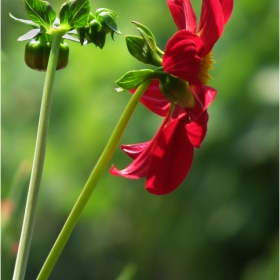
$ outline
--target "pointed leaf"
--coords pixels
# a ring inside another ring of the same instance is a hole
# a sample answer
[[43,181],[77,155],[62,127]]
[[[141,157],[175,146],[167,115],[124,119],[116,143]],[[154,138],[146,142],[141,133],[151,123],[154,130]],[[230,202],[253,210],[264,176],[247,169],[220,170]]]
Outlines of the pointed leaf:
[[120,30],[119,30],[117,25],[116,22],[116,17],[111,13],[105,12],[100,13],[97,17],[98,20],[99,17],[103,19],[106,24],[110,29],[119,34],[121,34]]
[[95,15],[98,16],[100,13],[105,12],[112,14],[116,19],[118,16],[119,15],[112,10],[105,8],[100,8],[95,11]]
[[62,5],[60,9],[59,14],[60,23],[66,25],[68,24],[68,20],[69,20],[71,15],[70,10],[70,1],[68,1],[66,2]]
[[29,25],[35,28],[39,28],[40,27],[39,24],[34,23],[33,21],[29,20],[20,19],[15,17],[10,13],[9,12],[9,16],[16,21]]
[[121,88],[129,90],[129,89],[133,89],[137,87],[148,79],[151,79],[154,72],[153,70],[147,69],[143,69],[145,70],[140,70],[130,71],[128,72],[118,80],[116,82]]
[[145,40],[141,37],[137,36],[126,36],[126,42],[128,50],[129,50],[130,54],[138,60],[146,64],[151,64],[157,66],[161,66],[160,62],[158,62],[155,58],[156,54],[153,51],[147,44]]
[[22,41],[29,40],[34,38],[40,33],[40,29],[38,27],[37,29],[33,29],[29,31],[23,35],[18,38],[18,41]]
[[86,26],[87,24],[90,11],[90,1],[88,0],[76,0],[72,1],[68,1],[62,5],[59,15],[61,22],[61,23],[69,25],[70,28],[81,28]]
[[138,28],[138,29],[144,40],[151,50],[153,54],[156,54],[156,45],[155,40],[151,37],[144,31],[140,28]]
[[51,27],[56,18],[56,14],[54,10],[51,5],[47,2],[46,1],[34,0],[24,0],[25,5],[27,12],[29,16],[32,21],[45,29],[47,29]]
[[68,34],[66,34],[62,37],[65,39],[80,43],[80,40]]
[[142,30],[150,37],[155,41],[155,38],[153,34],[148,27],[145,26],[140,23],[136,22],[137,21],[132,21],[132,23],[136,25],[138,28]]

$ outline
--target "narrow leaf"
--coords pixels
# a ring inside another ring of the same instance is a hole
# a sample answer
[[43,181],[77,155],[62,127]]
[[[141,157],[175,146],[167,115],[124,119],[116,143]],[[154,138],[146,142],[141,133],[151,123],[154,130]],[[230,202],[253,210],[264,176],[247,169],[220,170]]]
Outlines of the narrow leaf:
[[145,26],[140,23],[136,22],[137,21],[133,21],[131,22],[137,26],[137,27],[141,29],[150,37],[155,41],[155,38],[153,34],[148,27]]
[[151,37],[144,31],[140,28],[138,28],[139,31],[145,41],[149,47],[152,51],[154,54],[156,51],[156,45],[155,40]]
[[140,70],[130,71],[125,74],[118,80],[115,82],[123,89],[129,90],[137,87],[141,84],[147,80],[152,78],[153,76],[154,71],[150,69],[142,69],[144,70]]
[[50,4],[48,2],[39,0],[24,0],[25,6],[28,14],[30,18],[34,23],[38,24],[45,29],[47,29],[51,27],[56,18],[56,14],[54,10]]
[[65,34],[62,38],[76,42],[80,43],[80,40],[68,34]]
[[40,33],[40,29],[38,27],[37,29],[33,29],[29,31],[23,35],[18,38],[18,41],[22,41],[29,40],[34,38]]
[[35,28],[39,28],[40,27],[39,24],[34,23],[33,21],[29,20],[20,19],[15,17],[10,13],[9,12],[9,16],[16,21],[29,25]]

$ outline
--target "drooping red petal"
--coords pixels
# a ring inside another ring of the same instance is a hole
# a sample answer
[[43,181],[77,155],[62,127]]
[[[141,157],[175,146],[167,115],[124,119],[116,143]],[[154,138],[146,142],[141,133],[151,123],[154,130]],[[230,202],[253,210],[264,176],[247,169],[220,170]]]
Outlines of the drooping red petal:
[[233,8],[233,0],[219,0],[221,5],[224,16],[224,26],[227,23],[231,16]]
[[153,147],[151,153],[148,170],[146,178],[146,188],[151,194],[162,195],[167,194],[175,190],[182,182],[186,176],[191,166],[193,157],[193,151],[194,149],[188,138],[185,125],[188,121],[187,113],[183,117],[175,119],[169,122],[156,139]]
[[[163,117],[167,115],[169,110],[170,104],[170,102],[164,97],[159,88],[159,84],[158,80],[153,80],[152,82],[141,98],[140,101],[141,103],[154,113],[158,115]],[[129,91],[132,93],[136,92],[135,91],[135,89]]]
[[126,145],[121,145],[121,149],[129,156],[133,159],[136,159],[147,147],[150,143],[150,141],[147,142],[134,144]]
[[200,146],[205,137],[207,130],[207,124],[209,117],[207,111],[205,111],[199,118],[194,121],[190,122],[191,123],[186,124],[187,134],[190,141],[192,145],[196,147],[196,148],[200,148]]
[[[134,159],[130,165],[129,165],[125,168],[121,170],[118,170],[113,164],[110,170],[110,174],[117,176],[122,176],[126,178],[133,179],[138,179],[146,176],[148,170],[150,157],[152,148],[158,136],[159,135],[169,119],[169,115],[167,115],[154,137],[151,141],[144,143],[142,143],[142,147],[138,146],[138,152],[136,152],[135,156],[136,157],[132,156],[132,150],[128,148],[128,151],[124,151],[130,156],[134,158]],[[128,144],[123,146],[128,147]],[[140,144],[135,144],[136,146]],[[136,149],[137,151],[137,146]]]
[[118,170],[113,164],[109,172],[113,175],[118,176],[118,175],[126,178],[133,179],[137,179],[145,177],[147,174],[151,148],[153,143],[151,142],[142,153],[137,156],[136,159],[133,160],[131,164],[130,164],[125,168],[121,170]]
[[190,1],[188,0],[167,0],[168,5],[174,21],[176,25],[179,30],[185,29],[190,31],[194,33],[196,33],[196,16]]
[[221,4],[219,0],[203,0],[201,12],[201,17],[198,32],[204,44],[204,49],[201,55],[202,57],[208,54],[212,49],[217,40],[219,39],[222,34],[224,26],[224,17],[222,8]]
[[195,107],[192,108],[188,108],[189,115],[191,116],[193,120],[197,119],[203,112],[207,110],[207,109],[213,101],[217,93],[217,90],[211,87],[200,84],[201,85],[190,85],[190,88],[195,98],[196,103]]
[[166,72],[173,75],[178,77],[191,83],[199,83],[198,75],[200,68],[201,59],[198,54],[201,53],[203,48],[203,43],[200,37],[190,32],[185,30],[181,30],[176,33],[168,42],[163,57],[163,67]]

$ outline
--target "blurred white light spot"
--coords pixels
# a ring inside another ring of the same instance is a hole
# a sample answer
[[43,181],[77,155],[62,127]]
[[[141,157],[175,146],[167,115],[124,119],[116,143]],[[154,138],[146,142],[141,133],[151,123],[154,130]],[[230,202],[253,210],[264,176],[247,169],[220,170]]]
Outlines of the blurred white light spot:
[[251,82],[249,85],[249,93],[251,98],[259,102],[264,102],[267,104],[277,104],[279,100],[279,69],[274,66],[270,66],[272,67],[268,67],[260,69],[253,77]]

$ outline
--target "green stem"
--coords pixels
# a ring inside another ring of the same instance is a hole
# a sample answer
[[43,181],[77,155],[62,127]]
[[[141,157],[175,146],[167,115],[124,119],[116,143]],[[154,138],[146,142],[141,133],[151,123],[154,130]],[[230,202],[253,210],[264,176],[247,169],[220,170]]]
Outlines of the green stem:
[[27,199],[19,245],[14,271],[13,280],[20,280],[24,279],[31,242],[36,212],[37,203],[43,168],[46,147],[46,143],[51,109],[51,96],[55,75],[61,39],[63,34],[60,31],[53,34],[51,50],[45,80],[42,98],[36,142],[32,169]]
[[139,100],[148,87],[151,81],[147,81],[139,86],[131,98],[119,120],[105,148],[88,179],[82,191],[66,221],[57,239],[44,264],[36,280],[44,280],[48,278],[65,245],[67,242],[80,216],[90,197],[102,174],[113,154],[123,133],[128,122]]

